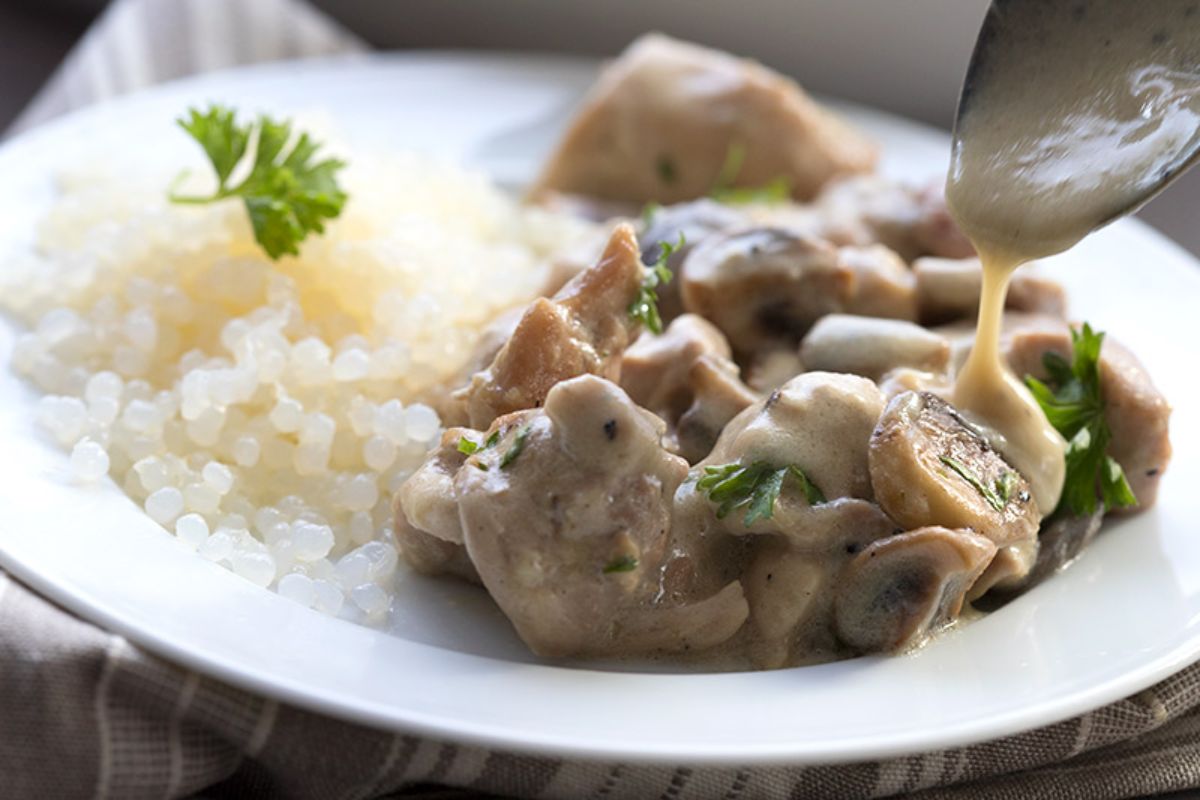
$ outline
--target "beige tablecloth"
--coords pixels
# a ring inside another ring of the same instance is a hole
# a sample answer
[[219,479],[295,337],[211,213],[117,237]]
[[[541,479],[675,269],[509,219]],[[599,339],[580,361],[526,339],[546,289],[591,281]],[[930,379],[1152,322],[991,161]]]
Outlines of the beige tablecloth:
[[[1200,788],[1200,664],[1144,692],[1084,716],[1015,737],[959,749],[884,762],[837,766],[751,768],[649,767],[519,755],[363,728],[282,705],[174,666],[62,610],[0,572],[0,798],[159,798],[180,796],[366,798],[398,794],[434,798],[498,794],[542,798],[754,798],[885,797],[914,792],[921,798],[1128,798]],[[25,129],[72,108],[170,78],[236,64],[358,50],[363,44],[299,0],[121,0],[109,9],[13,128]]]

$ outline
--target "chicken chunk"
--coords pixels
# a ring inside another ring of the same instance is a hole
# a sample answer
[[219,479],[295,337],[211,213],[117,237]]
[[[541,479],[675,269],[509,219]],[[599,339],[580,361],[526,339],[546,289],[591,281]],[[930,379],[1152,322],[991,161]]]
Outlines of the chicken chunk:
[[657,262],[665,245],[674,248],[665,265],[677,278],[658,287],[658,308],[663,321],[670,322],[683,312],[679,277],[685,257],[697,244],[714,234],[747,224],[746,215],[731,207],[705,198],[653,210],[640,237],[643,263],[649,266]]
[[875,174],[868,174],[839,179],[826,186],[814,204],[821,220],[820,235],[839,245],[867,246],[878,243],[887,246],[908,263],[919,256],[934,255],[949,258],[963,258],[974,255],[974,249],[949,216],[940,187],[912,188]]
[[621,386],[637,404],[658,414],[671,424],[690,406],[693,399],[690,375],[692,365],[703,356],[711,354],[724,359],[731,357],[729,344],[717,328],[701,317],[686,313],[674,320],[660,336],[645,332],[624,354],[621,364]]
[[[926,257],[917,259],[913,264],[920,318],[923,324],[937,324],[957,319],[973,319],[977,313],[982,283],[981,262],[976,258],[954,259]],[[1046,315],[1062,318],[1066,312],[1065,291],[1061,285],[1038,272],[1035,265],[1028,265],[1017,271],[1012,278],[1006,300],[1006,309]]]
[[703,196],[713,188],[730,149],[738,145],[746,155],[734,183],[744,186],[760,186],[779,177],[788,180],[796,198],[810,199],[831,176],[871,170],[876,162],[876,146],[840,118],[811,100],[797,84],[756,63],[652,33],[638,39],[601,74],[533,188],[535,197],[550,190],[614,200],[673,203]]
[[859,652],[897,651],[916,644],[929,633],[956,619],[961,611],[966,593],[992,560],[997,548],[989,539],[966,530],[952,530],[942,527],[925,527],[875,541],[858,554],[839,577],[834,601],[837,634],[842,641]]
[[465,460],[465,455],[458,451],[458,443],[467,430],[453,427],[445,432],[438,446],[420,467],[401,487],[396,496],[395,537],[399,551],[414,570],[425,575],[451,574],[478,583],[478,575],[466,555],[454,486],[454,476]]
[[739,380],[737,366],[727,359],[710,354],[703,355],[691,364],[688,373],[688,384],[692,398],[691,406],[677,419],[675,433],[678,453],[690,463],[695,463],[706,457],[712,450],[720,434],[732,419],[759,399],[759,395]]
[[[1148,508],[1155,503],[1161,478],[1170,461],[1172,450],[1169,435],[1170,406],[1165,397],[1158,391],[1145,368],[1133,354],[1118,342],[1106,336],[1101,349],[1099,367],[1101,392],[1105,402],[1105,419],[1113,435],[1107,451],[1122,467],[1140,508]],[[1017,375],[1032,375],[1044,380],[1048,377],[1042,361],[1046,353],[1053,352],[1069,360],[1072,350],[1069,330],[1066,322],[1042,320],[1040,324],[1016,330],[1006,337],[1004,346],[1006,360]]]
[[463,405],[473,428],[484,429],[497,417],[518,410],[538,407],[556,382],[587,373],[617,379],[621,355],[639,328],[627,311],[640,290],[644,272],[632,227],[625,224],[617,226],[599,262],[572,280],[551,299],[539,298],[527,308],[507,343],[500,349],[489,367],[475,374],[468,385],[454,394]]
[[713,595],[685,603],[664,602],[661,582],[665,564],[674,551],[671,528],[672,496],[687,472],[687,463],[662,449],[663,421],[635,405],[615,384],[589,374],[561,382],[548,393],[543,409],[513,413],[496,421],[500,441],[470,456],[456,475],[454,486],[466,549],[486,588],[533,651],[543,656],[610,655],[684,649],[701,650],[730,638],[743,623],[748,610],[739,583],[729,583]]
[[820,319],[804,338],[800,350],[800,358],[810,369],[850,373],[878,380],[888,371],[901,367],[909,367],[935,373],[945,370],[949,362],[950,346],[946,339],[914,323],[897,320],[838,314],[831,314]]
[[709,319],[725,334],[736,353],[748,355],[766,350],[794,348],[812,325],[823,315],[845,310],[854,290],[855,272],[839,260],[837,249],[823,240],[803,237],[779,228],[747,228],[707,238],[690,253],[683,266],[682,289],[684,309]]
[[1005,461],[979,430],[965,420],[954,407],[931,393],[906,392],[892,399],[871,436],[869,454],[870,477],[875,496],[886,513],[907,529],[935,526],[971,529],[1001,546],[1036,540],[1041,515],[1025,478]]

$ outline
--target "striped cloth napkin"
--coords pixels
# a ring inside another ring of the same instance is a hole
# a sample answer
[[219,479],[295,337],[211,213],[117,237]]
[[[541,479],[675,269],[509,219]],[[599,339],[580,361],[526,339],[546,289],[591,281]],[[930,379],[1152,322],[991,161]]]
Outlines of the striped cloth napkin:
[[[1200,788],[1200,664],[1144,692],[1081,717],[995,742],[888,761],[836,766],[751,768],[657,767],[575,761],[486,750],[350,725],[250,694],[165,662],[51,604],[0,572],[0,798],[154,798],[188,796],[363,798],[386,796],[455,798],[499,795],[540,798],[735,798],[886,797],[912,793],[921,798],[1130,798]],[[109,8],[13,127],[19,131],[74,108],[171,78],[239,64],[364,50],[364,44],[300,0],[119,0]]]

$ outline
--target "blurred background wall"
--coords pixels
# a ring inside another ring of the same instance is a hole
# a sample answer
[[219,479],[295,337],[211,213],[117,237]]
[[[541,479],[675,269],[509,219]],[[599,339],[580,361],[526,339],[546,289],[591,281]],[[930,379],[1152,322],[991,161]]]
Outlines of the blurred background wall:
[[[794,76],[813,91],[858,101],[946,128],[951,124],[959,85],[987,0],[392,0],[310,0],[375,46],[397,49],[430,48],[551,51],[600,56],[613,55],[640,32],[653,29],[751,56]],[[103,0],[0,0],[0,131],[7,124],[104,4]],[[1200,254],[1200,227],[1193,218],[1200,203],[1200,173],[1198,169],[1146,208],[1140,215],[1195,252]],[[160,0],[164,2],[200,2],[204,0]]]

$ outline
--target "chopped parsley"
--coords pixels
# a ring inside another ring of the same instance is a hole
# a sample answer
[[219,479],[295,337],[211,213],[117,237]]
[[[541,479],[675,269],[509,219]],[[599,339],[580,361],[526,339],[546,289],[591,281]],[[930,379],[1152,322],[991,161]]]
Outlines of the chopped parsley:
[[507,469],[518,457],[524,449],[530,430],[530,425],[525,425],[520,428],[515,435],[513,440],[509,447],[504,453],[499,463],[499,469]]
[[500,431],[497,429],[481,443],[475,441],[465,436],[461,436],[457,446],[458,452],[468,455],[472,455],[483,450],[489,449],[495,446],[498,442],[500,438]]
[[732,142],[729,147],[724,160],[709,195],[713,200],[730,205],[756,203],[778,203],[787,200],[791,194],[791,182],[784,176],[779,176],[758,187],[738,187],[734,185],[740,173],[746,157],[746,147],[739,142]]
[[669,257],[686,245],[684,234],[680,232],[677,243],[661,242],[659,254],[655,264],[647,268],[637,295],[627,310],[630,317],[640,322],[653,333],[660,334],[663,329],[662,319],[657,306],[658,295],[657,290],[659,285],[669,282],[674,275],[666,265]]
[[[337,184],[336,173],[345,166],[343,161],[333,158],[314,160],[319,146],[306,132],[294,137],[291,122],[260,115],[255,123],[237,124],[234,110],[213,104],[204,113],[192,107],[187,116],[176,121],[204,150],[216,174],[219,186],[210,196],[182,196],[171,192],[171,202],[186,204],[207,204],[237,197],[242,200],[248,213],[255,238],[270,258],[277,259],[285,254],[298,254],[298,244],[310,234],[323,232],[325,220],[336,218],[341,212],[348,195]],[[236,185],[229,185],[234,169],[246,158],[252,140],[256,142],[247,175]]]
[[625,573],[635,570],[638,564],[638,559],[630,555],[623,555],[615,558],[603,567],[603,574]]
[[705,467],[703,476],[699,477],[696,484],[698,491],[707,495],[711,502],[718,504],[717,517],[722,519],[735,509],[746,507],[746,513],[742,521],[748,526],[757,520],[772,518],[775,504],[781,493],[786,478],[790,475],[795,479],[809,504],[814,505],[826,502],[824,495],[816,485],[811,482],[801,468],[795,465],[776,467],[766,462],[758,461],[748,466],[736,463]]
[[973,487],[993,509],[999,512],[1003,511],[1009,500],[1016,485],[1017,478],[1016,473],[1006,470],[994,481],[994,486],[990,487],[965,465],[952,457],[942,456],[939,460]]
[[1065,480],[1057,511],[1065,511],[1075,515],[1089,515],[1095,512],[1098,501],[1108,508],[1132,507],[1138,503],[1120,466],[1107,452],[1111,431],[1104,417],[1105,405],[1100,383],[1099,360],[1104,333],[1095,331],[1085,322],[1080,330],[1071,329],[1072,357],[1070,362],[1053,352],[1046,353],[1042,359],[1050,380],[1045,382],[1026,375],[1025,382],[1050,422],[1067,441]]

